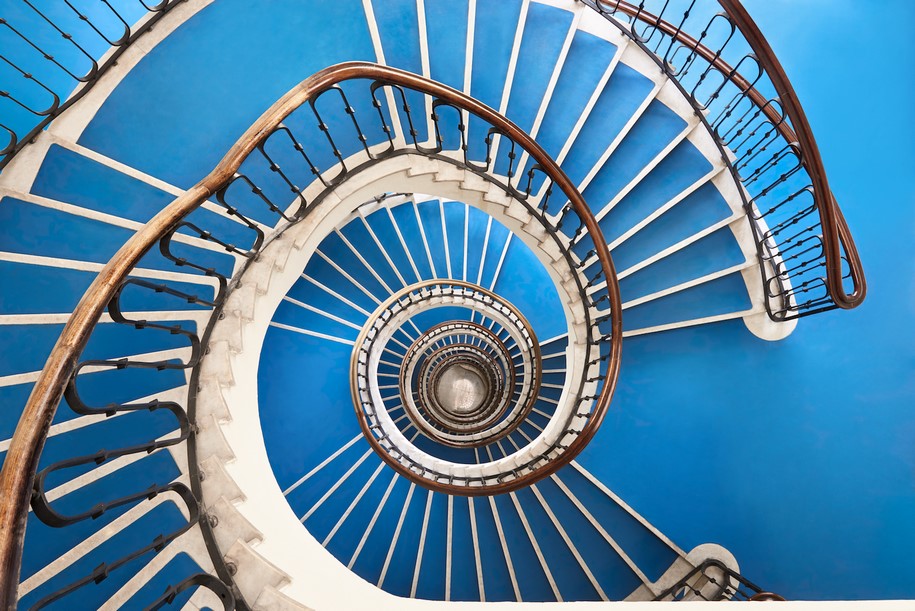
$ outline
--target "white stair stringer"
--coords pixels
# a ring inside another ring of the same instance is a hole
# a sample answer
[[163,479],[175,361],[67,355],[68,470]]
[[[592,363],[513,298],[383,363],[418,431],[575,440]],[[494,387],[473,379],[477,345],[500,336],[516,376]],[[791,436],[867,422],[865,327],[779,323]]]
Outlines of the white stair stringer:
[[[204,501],[209,505],[214,505],[224,499],[229,502],[235,504],[242,502],[247,498],[235,481],[226,471],[225,464],[218,457],[212,456],[199,462],[199,474],[203,491]],[[243,538],[245,533],[238,533],[239,537]]]
[[219,422],[225,422],[231,419],[231,415],[225,402],[218,380],[209,379],[199,381],[198,386],[196,409],[196,418],[214,418]]
[[220,549],[229,549],[237,539],[249,545],[255,545],[263,539],[263,535],[239,512],[233,503],[223,496],[206,508],[212,532]]
[[212,457],[224,463],[235,459],[234,452],[226,440],[222,432],[222,428],[215,417],[211,416],[210,417],[197,419],[197,455],[200,462]]

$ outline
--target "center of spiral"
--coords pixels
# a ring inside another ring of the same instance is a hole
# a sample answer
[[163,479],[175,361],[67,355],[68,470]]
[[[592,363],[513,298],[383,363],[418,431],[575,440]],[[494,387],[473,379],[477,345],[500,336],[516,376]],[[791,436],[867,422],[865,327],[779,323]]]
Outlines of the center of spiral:
[[486,384],[480,372],[475,368],[462,363],[457,363],[446,367],[438,378],[434,389],[435,397],[443,409],[450,413],[457,415],[465,415],[478,409],[486,399]]

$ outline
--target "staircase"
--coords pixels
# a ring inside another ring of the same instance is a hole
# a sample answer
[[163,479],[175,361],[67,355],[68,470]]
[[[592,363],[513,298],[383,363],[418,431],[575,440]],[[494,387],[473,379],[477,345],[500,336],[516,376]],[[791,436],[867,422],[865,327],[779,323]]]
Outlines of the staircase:
[[[19,578],[3,577],[23,608],[157,608],[165,603],[195,608],[404,608],[414,601],[537,602],[774,597],[740,574],[744,560],[706,523],[678,543],[638,510],[640,482],[613,455],[614,446],[643,443],[600,423],[623,417],[610,400],[618,386],[626,398],[653,372],[645,357],[674,337],[758,346],[788,337],[803,316],[860,304],[865,286],[853,242],[828,187],[809,129],[768,57],[725,64],[729,26],[750,40],[755,27],[738,3],[727,1],[730,19],[705,13],[692,39],[684,39],[689,8],[658,6],[657,17],[629,4],[542,0],[349,0],[327,3],[278,2],[261,11],[240,0],[191,1],[117,12],[132,28],[101,77],[28,146],[7,147],[0,183],[0,269],[3,285],[2,338],[0,444],[7,479],[16,465],[39,461],[25,531]],[[116,26],[113,14],[43,13],[26,2],[21,20]],[[781,97],[759,103],[756,80],[740,93],[755,68]],[[663,367],[700,369],[688,349]],[[9,134],[28,133],[26,118],[15,116]],[[48,436],[43,448],[12,440],[19,438]],[[33,50],[10,46],[13,62]]]

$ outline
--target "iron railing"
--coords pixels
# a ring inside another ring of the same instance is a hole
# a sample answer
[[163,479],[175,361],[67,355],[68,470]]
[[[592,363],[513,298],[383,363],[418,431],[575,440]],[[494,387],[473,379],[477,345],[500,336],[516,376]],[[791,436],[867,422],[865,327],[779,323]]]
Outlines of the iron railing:
[[[200,370],[197,365],[227,296],[266,243],[306,216],[340,183],[381,162],[402,155],[418,155],[439,160],[494,181],[495,145],[508,156],[508,174],[498,187],[506,198],[523,201],[548,223],[555,240],[580,244],[583,252],[563,255],[576,268],[579,291],[601,284],[605,287],[592,296],[602,316],[585,322],[600,335],[599,353],[592,352],[593,407],[587,427],[579,432],[568,453],[570,459],[593,435],[609,405],[619,371],[622,334],[618,286],[607,248],[593,215],[567,177],[530,137],[495,111],[456,90],[403,71],[367,63],[353,62],[327,68],[306,79],[274,104],[245,133],[210,174],[171,203],[129,239],[100,272],[72,314],[34,386],[9,447],[0,477],[0,608],[15,605],[26,522],[30,502],[37,515],[59,525],[100,515],[116,506],[139,503],[169,486],[184,499],[189,511],[188,528],[199,525],[219,577],[242,609],[245,605],[215,543],[210,520],[200,505],[202,497],[195,431],[195,403]],[[190,494],[168,482],[142,482],[136,491],[72,516],[55,516],[44,492],[44,475],[64,469],[104,463],[114,457],[159,450],[172,443],[187,444]],[[176,436],[77,457],[51,466],[36,478],[39,461],[54,416],[62,397],[78,412],[109,415],[162,410],[171,413],[180,430]],[[157,401],[89,406],[79,395],[80,372],[89,368],[160,371],[192,369],[187,406]],[[132,326],[140,333],[172,333],[186,338],[189,356],[185,361],[78,360],[106,307],[115,323]],[[140,292],[184,300],[212,312],[205,333],[132,318],[121,305],[128,294]],[[179,269],[200,275],[212,285],[212,294],[192,294],[170,283],[150,283],[131,276],[137,266],[157,246],[159,255]],[[532,200],[529,192],[510,185],[516,148],[526,150],[536,163],[529,176],[540,174],[569,200],[549,212],[549,197]],[[240,246],[189,216],[207,201],[207,207],[235,220],[249,236],[249,245]],[[180,243],[189,240],[231,253],[235,259],[234,274],[192,257]],[[433,111],[424,121],[431,140],[422,142],[408,98]],[[107,570],[47,595],[46,600],[58,599],[107,575]],[[152,537],[153,544],[130,555],[156,552],[179,532]],[[176,587],[208,586],[206,579],[190,577]],[[491,127],[466,129],[468,116],[476,117]],[[121,558],[108,563],[109,571],[124,564]],[[304,193],[319,192],[309,200]]]
[[785,601],[783,597],[764,590],[720,561],[711,558],[702,562],[672,586],[658,595],[654,601],[681,602],[726,601]]
[[33,0],[18,0],[17,6],[10,2],[3,8],[10,13],[0,15],[0,32],[8,33],[9,39],[0,52],[0,65],[7,66],[9,74],[23,77],[18,86],[15,82],[0,83],[0,100],[5,100],[11,105],[2,111],[6,117],[0,119],[0,133],[5,134],[7,143],[0,142],[0,170],[59,115],[82,98],[107,71],[113,67],[131,44],[151,29],[171,10],[186,0],[161,0],[154,2],[139,0],[102,0],[93,7],[67,0],[54,7],[42,10]]
[[860,258],[847,225],[830,188],[816,141],[796,94],[774,52],[739,0],[719,0],[717,4],[696,0],[644,0],[636,4],[622,0],[578,0],[601,15],[655,59],[658,66],[680,89],[717,143],[723,159],[738,184],[756,244],[769,317],[775,321],[785,321],[837,308],[851,309],[861,304],[866,294],[866,282]]
[[[764,37],[738,0],[719,0],[720,13],[711,3],[694,0],[643,0],[637,4],[620,0],[579,0],[597,12],[655,58],[660,69],[678,85],[716,141],[733,176],[743,187],[741,194],[757,248],[767,311],[772,320],[784,321],[837,308],[857,307],[866,296],[866,282],[861,262],[846,222],[830,189],[818,147],[793,87]],[[134,0],[124,5],[148,13],[132,28],[123,8],[117,11],[108,0],[103,0],[101,11],[92,16],[65,0],[66,9],[56,18],[38,9],[30,0],[20,0],[22,8],[64,41],[64,50],[88,63],[83,73],[57,58],[11,18],[0,16],[0,28],[22,42],[24,51],[13,57],[0,52],[0,61],[33,86],[34,92],[0,83],[0,96],[35,120],[30,128],[0,123],[9,140],[0,151],[0,170],[59,114],[82,97],[132,43],[182,0],[162,0],[155,4]],[[35,74],[43,67],[78,89],[62,103],[67,87],[49,84]],[[111,48],[102,61],[87,49],[89,43],[102,41]],[[411,134],[423,133],[425,121],[410,125]]]

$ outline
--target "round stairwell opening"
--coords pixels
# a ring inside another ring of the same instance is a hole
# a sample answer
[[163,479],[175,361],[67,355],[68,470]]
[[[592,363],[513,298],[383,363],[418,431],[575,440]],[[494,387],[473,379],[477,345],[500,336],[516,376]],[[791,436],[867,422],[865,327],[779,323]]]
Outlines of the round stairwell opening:
[[[275,472],[296,472],[308,465],[287,464],[284,456],[302,453],[286,449],[286,425],[276,429],[266,411],[289,402],[275,393],[285,365],[269,356],[276,341],[314,344],[315,357],[302,360],[295,377],[307,375],[314,385],[308,403],[334,397],[339,408],[340,357],[348,345],[347,390],[361,436],[379,459],[414,484],[432,490],[468,496],[490,495],[521,488],[553,473],[583,448],[600,422],[607,398],[603,376],[615,366],[611,344],[615,282],[607,284],[597,243],[568,203],[545,205],[550,192],[545,184],[540,208],[488,183],[468,183],[469,170],[456,168],[448,161],[412,160],[394,165],[409,175],[352,191],[350,215],[338,214],[287,238],[305,244],[293,268],[300,270],[298,281],[291,280],[264,340],[258,395],[266,445]],[[324,434],[328,443],[351,448],[350,425],[340,421],[337,434]],[[438,196],[404,192],[408,184],[423,185]],[[383,186],[389,194],[367,200],[368,189]],[[290,405],[277,419],[304,412]],[[320,411],[328,423],[310,426],[330,426],[330,409]]]
[[[291,275],[273,298],[275,312],[263,338],[258,377],[258,402],[267,453],[283,489],[302,486],[287,475],[320,467],[288,459],[303,453],[288,446],[289,419],[314,412],[313,402],[327,403],[320,421],[302,427],[322,430],[323,443],[354,449],[350,423],[331,423],[331,413],[340,408],[341,378],[345,377],[357,428],[376,456],[403,477],[424,488],[462,495],[489,495],[520,488],[549,475],[574,457],[594,434],[610,396],[604,385],[605,374],[615,369],[613,291],[598,244],[576,210],[546,183],[538,200],[494,183],[469,181],[481,177],[448,161],[410,158],[381,163],[376,173],[393,178],[349,185],[346,203],[328,200],[311,213],[318,222],[295,225],[283,237],[301,252],[283,260]],[[282,382],[290,348],[299,362],[289,384]],[[271,357],[278,340],[288,356],[278,360]],[[405,192],[408,185],[426,187],[433,195]],[[307,377],[311,390],[303,396],[296,388]],[[295,345],[315,344],[306,357]],[[344,373],[341,358],[345,349],[349,365]],[[388,195],[370,196],[382,187]]]
[[489,389],[480,370],[472,365],[464,363],[455,363],[446,366],[435,382],[433,389],[435,398],[445,411],[454,416],[465,416],[473,414],[483,403],[489,395]]
[[[435,326],[418,339],[406,354],[400,374],[401,397],[405,404],[414,408],[414,396],[409,394],[412,390],[422,412],[421,418],[437,429],[451,433],[476,433],[484,430],[503,416],[510,405],[509,390],[515,388],[517,377],[508,348],[492,331],[483,325],[463,320],[453,320]],[[463,396],[463,401],[474,405],[456,405],[460,392],[469,390],[475,393],[473,397]],[[482,392],[466,386],[468,381],[476,385],[473,374],[479,378]],[[441,378],[446,371],[457,377],[442,383]],[[459,385],[457,389],[447,387],[455,382]],[[450,446],[454,441],[439,439]],[[468,318],[476,313],[468,311]],[[464,371],[454,369],[460,365]],[[440,397],[449,393],[453,395]]]

